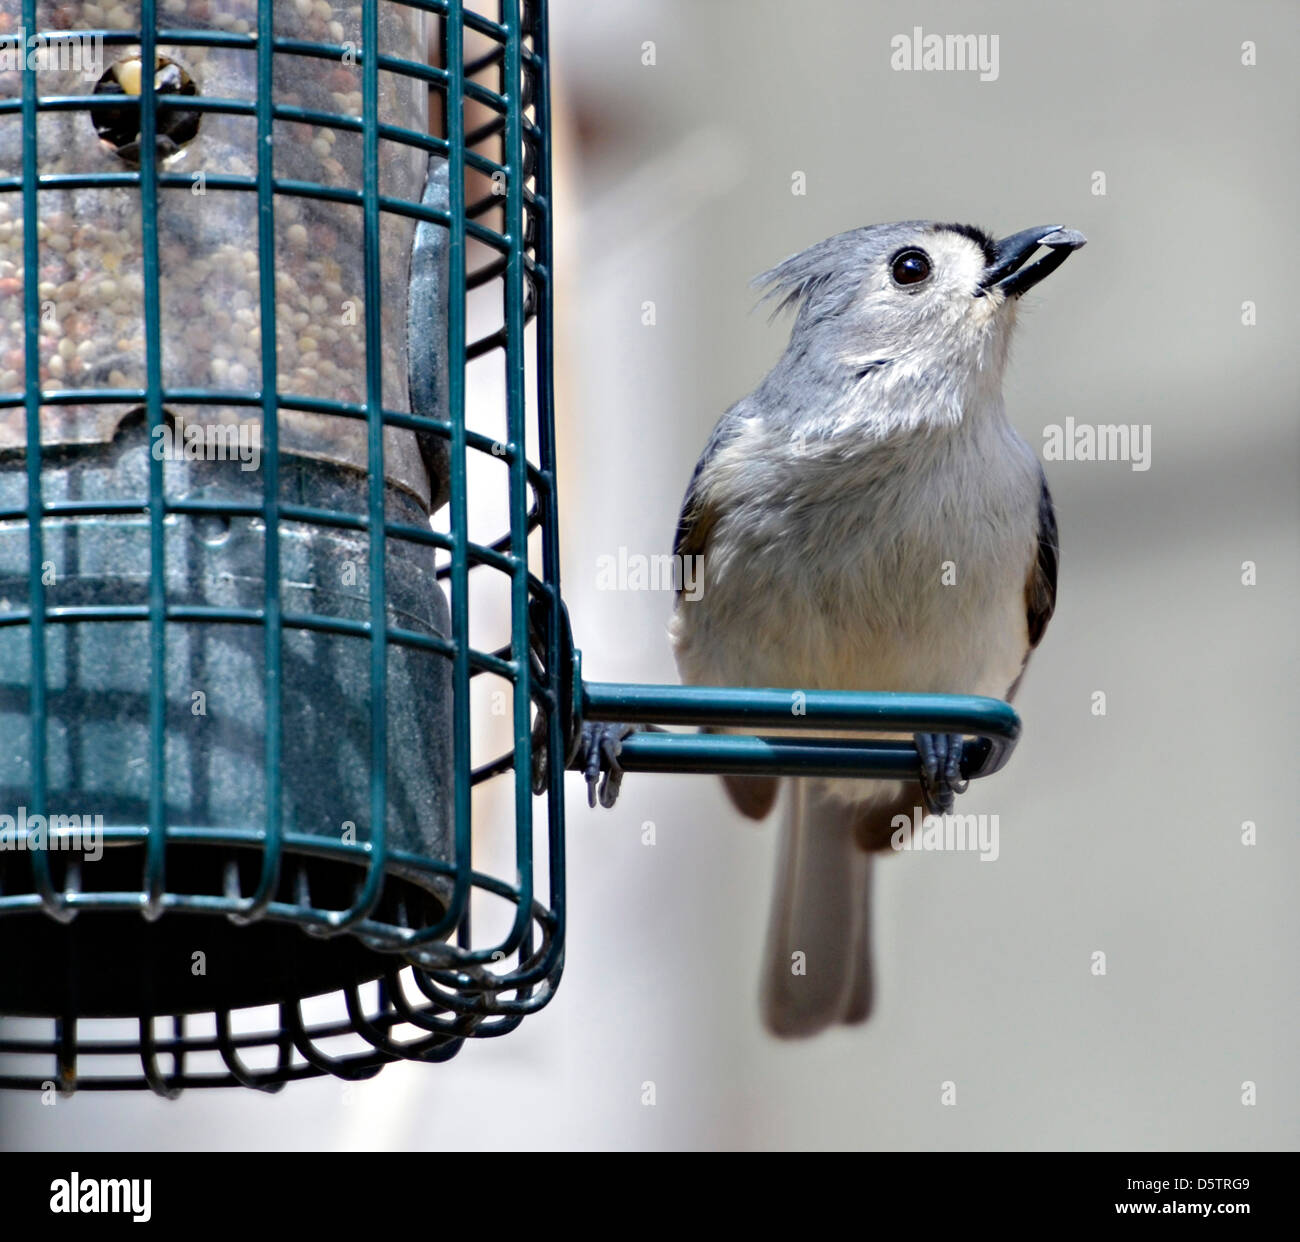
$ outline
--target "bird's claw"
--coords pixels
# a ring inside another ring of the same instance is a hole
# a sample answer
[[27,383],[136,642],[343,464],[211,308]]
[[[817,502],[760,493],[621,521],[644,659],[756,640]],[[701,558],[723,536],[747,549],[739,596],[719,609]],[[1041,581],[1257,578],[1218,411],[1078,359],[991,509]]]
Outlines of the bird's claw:
[[624,770],[618,761],[624,739],[636,730],[631,725],[600,722],[583,722],[574,757],[579,758],[588,789],[588,805],[594,808],[598,803],[606,809],[614,806],[620,791]]
[[961,765],[963,738],[961,734],[916,733],[915,742],[920,760],[922,793],[926,811],[931,814],[944,815],[951,813],[955,804],[955,795],[966,792],[969,782],[961,777]]
[[[581,771],[588,786],[588,805],[609,808],[616,804],[625,770],[618,761],[624,739],[635,731],[635,726],[601,722],[584,722],[573,740],[564,767]],[[546,793],[550,765],[545,714],[539,714],[533,730],[532,745],[533,763],[532,784],[534,794]]]

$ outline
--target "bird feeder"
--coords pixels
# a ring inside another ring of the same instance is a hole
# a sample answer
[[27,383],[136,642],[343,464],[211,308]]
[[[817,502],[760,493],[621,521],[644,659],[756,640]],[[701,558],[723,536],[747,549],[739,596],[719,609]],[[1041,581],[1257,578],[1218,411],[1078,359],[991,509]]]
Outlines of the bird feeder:
[[[368,1078],[392,1060],[445,1061],[469,1038],[502,1035],[551,999],[560,977],[564,938],[564,765],[597,722],[789,728],[789,697],[774,692],[585,684],[559,592],[551,361],[552,266],[546,3],[387,2],[163,0],[85,4],[0,0],[0,925],[9,948],[0,964],[0,1087],[120,1089],[242,1085],[269,1090],[310,1075]],[[916,775],[909,742],[650,732],[624,739],[625,770]],[[984,775],[1004,763],[1019,726],[1012,709],[991,700],[827,693],[807,695],[805,728],[967,732],[966,776]]]

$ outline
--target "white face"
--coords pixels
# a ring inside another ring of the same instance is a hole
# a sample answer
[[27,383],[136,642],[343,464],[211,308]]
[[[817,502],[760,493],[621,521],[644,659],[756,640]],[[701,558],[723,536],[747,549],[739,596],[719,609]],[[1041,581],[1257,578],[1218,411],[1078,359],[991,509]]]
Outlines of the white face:
[[964,358],[979,365],[1001,360],[1014,315],[1013,301],[995,289],[981,291],[979,286],[987,265],[987,256],[977,241],[953,230],[918,230],[913,238],[904,239],[865,272],[854,316],[861,330],[864,352],[846,356],[845,361],[859,366],[877,357],[905,363],[925,358],[933,364],[949,366]]

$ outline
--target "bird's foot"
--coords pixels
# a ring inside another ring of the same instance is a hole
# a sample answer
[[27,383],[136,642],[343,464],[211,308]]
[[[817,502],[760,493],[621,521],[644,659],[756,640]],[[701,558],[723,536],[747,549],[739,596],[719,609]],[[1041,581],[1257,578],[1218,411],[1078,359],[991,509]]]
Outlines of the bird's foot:
[[[602,722],[584,722],[571,744],[564,767],[582,772],[587,783],[589,805],[609,808],[614,805],[619,794],[624,771],[618,760],[623,740],[636,730],[636,726]],[[532,738],[533,769],[532,776],[533,792],[539,795],[546,792],[549,778],[550,758],[547,743],[547,718],[539,712],[535,721]]]
[[921,764],[921,787],[926,811],[931,814],[942,815],[951,813],[955,804],[955,795],[966,791],[969,782],[962,779],[960,767],[962,755],[963,739],[961,734],[917,733],[914,737]]
[[635,731],[635,725],[588,721],[583,723],[570,765],[582,771],[588,787],[588,805],[594,808],[598,803],[605,808],[613,807],[619,795],[624,770],[618,761],[624,739]]

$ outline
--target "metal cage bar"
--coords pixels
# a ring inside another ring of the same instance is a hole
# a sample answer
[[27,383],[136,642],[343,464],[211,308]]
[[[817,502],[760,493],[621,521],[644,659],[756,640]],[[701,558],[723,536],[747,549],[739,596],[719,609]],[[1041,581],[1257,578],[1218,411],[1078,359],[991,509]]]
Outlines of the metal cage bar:
[[[113,96],[123,115],[138,115],[138,165],[48,166],[42,118],[83,122],[98,101],[93,90],[44,90],[39,72],[23,68],[20,99],[0,99],[0,126],[10,114],[22,122],[21,169],[0,177],[0,194],[21,197],[26,272],[40,272],[45,196],[90,191],[131,195],[139,208],[145,369],[136,382],[45,384],[37,280],[23,282],[23,391],[0,394],[0,406],[26,414],[23,503],[0,503],[0,524],[21,524],[27,543],[24,596],[0,614],[0,634],[26,630],[30,676],[25,691],[31,768],[25,803],[39,816],[49,810],[50,640],[94,624],[147,628],[147,803],[139,820],[106,827],[107,854],[140,860],[138,886],[104,881],[91,864],[40,847],[23,853],[28,873],[0,856],[0,916],[62,918],[73,942],[99,919],[132,915],[166,927],[180,914],[244,929],[289,928],[306,954],[314,940],[357,946],[373,956],[337,986],[338,1016],[309,1019],[301,995],[282,997],[277,1020],[256,1031],[239,1030],[238,1004],[169,1010],[143,995],[129,1017],[58,1007],[0,1021],[0,1086],[42,1086],[51,1070],[61,1090],[148,1088],[169,1096],[182,1088],[239,1084],[265,1090],[318,1073],[364,1078],[392,1059],[446,1060],[468,1038],[502,1035],[552,996],[563,962],[563,772],[553,772],[546,796],[547,905],[537,901],[529,754],[532,705],[566,697],[567,631],[551,622],[535,677],[528,608],[539,597],[560,616],[552,427],[549,132],[545,5],[505,0],[491,18],[458,0],[421,0],[384,6],[426,15],[438,24],[441,65],[384,47],[381,5],[365,0],[356,44],[284,30],[276,6],[263,1],[246,29],[212,29],[143,0],[139,30],[51,32],[60,41],[95,35],[111,57],[137,56],[143,67],[200,49],[252,60],[254,97],[221,90],[177,100],[142,71],[138,96]],[[165,119],[179,111],[256,126],[246,168],[206,169],[206,190],[255,201],[259,381],[250,387],[174,381],[164,356],[167,194],[192,189],[193,174],[177,168],[158,143]],[[255,495],[173,494],[164,462],[152,456],[141,496],[50,493],[42,411],[137,405],[151,441],[181,411],[223,406],[262,420],[266,461]],[[173,645],[193,631],[260,631],[259,765],[265,815],[225,828],[176,815],[168,729]],[[302,634],[366,644],[369,835],[355,843],[323,837],[289,813],[294,747],[284,698],[293,681],[286,642]],[[356,394],[300,392],[280,357],[278,274],[289,261],[280,213],[287,203],[361,212],[364,383]],[[391,838],[393,657],[399,650],[447,668],[448,852],[442,857]],[[385,385],[385,231],[393,220],[442,231],[445,275],[433,277],[445,309],[424,330],[446,334],[443,407],[396,405]],[[141,522],[148,533],[145,593],[65,600],[41,581],[48,531],[86,523]],[[176,530],[203,520],[262,524],[259,598],[243,603],[181,598],[169,576]],[[284,438],[285,415],[311,415],[365,428],[364,503],[353,511],[286,492],[294,448]],[[366,609],[355,617],[291,603],[284,594],[289,528],[355,537],[364,548]],[[387,458],[393,430],[443,441],[449,463],[446,525],[431,528],[394,513]],[[449,629],[444,637],[393,617],[389,560],[400,545],[426,549],[446,587]],[[514,753],[514,865],[498,876],[472,866],[475,786],[507,775]],[[281,126],[311,126],[361,143],[360,178],[351,184],[308,176],[276,162],[293,136]],[[362,107],[355,114],[282,95],[286,61],[304,58],[327,69],[354,54]],[[502,678],[512,686],[511,747],[476,766],[471,684],[481,675]],[[467,476],[473,456],[505,462],[509,486],[498,538],[471,535]],[[505,648],[477,641],[469,587],[482,574],[508,580],[510,640]],[[445,198],[393,192],[381,168],[399,147],[449,167]],[[481,424],[467,365],[496,358],[506,371],[506,444]],[[382,110],[386,80],[414,81],[444,105],[445,125],[422,131]],[[469,295],[501,298],[501,328],[470,338]],[[480,939],[470,909],[486,898],[511,912],[495,936]],[[195,851],[220,859],[224,877],[213,889],[186,880]],[[524,355],[535,351],[537,442],[530,446]],[[503,177],[503,202],[468,194],[467,177]],[[81,1075],[77,1061],[92,1054],[122,1071]],[[336,901],[325,901],[323,878],[351,875]],[[36,0],[21,0],[24,29],[38,31]],[[529,566],[531,531],[542,531],[540,567]],[[548,746],[563,746],[559,714],[551,711]],[[495,119],[467,122],[468,106]],[[78,968],[72,949],[56,970]]]

